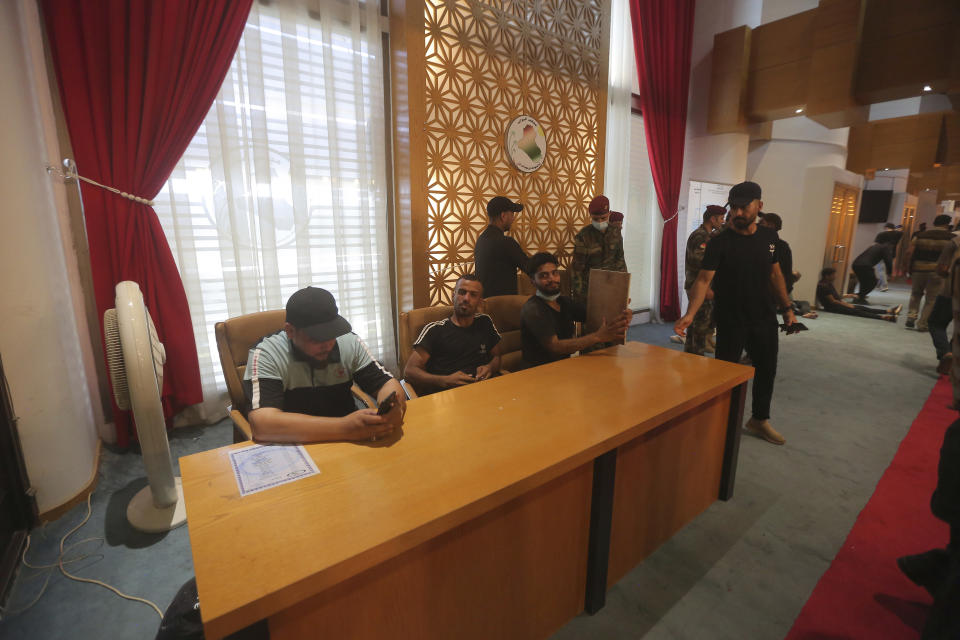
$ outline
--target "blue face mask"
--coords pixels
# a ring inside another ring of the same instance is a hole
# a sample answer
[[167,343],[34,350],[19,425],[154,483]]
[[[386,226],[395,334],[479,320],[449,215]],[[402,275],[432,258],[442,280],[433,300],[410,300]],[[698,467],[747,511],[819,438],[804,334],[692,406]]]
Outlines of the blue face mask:
[[535,295],[547,301],[554,301],[558,298],[560,294],[559,292],[555,294],[551,295],[547,295],[543,293],[538,289]]
[[605,222],[592,222],[592,226],[598,230],[599,231],[603,232],[607,229],[608,225],[608,221],[603,221]]

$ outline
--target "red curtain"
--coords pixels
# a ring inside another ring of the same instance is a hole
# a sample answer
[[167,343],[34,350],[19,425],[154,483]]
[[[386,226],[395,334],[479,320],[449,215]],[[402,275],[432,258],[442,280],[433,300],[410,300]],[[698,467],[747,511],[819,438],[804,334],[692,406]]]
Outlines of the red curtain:
[[[78,170],[83,176],[148,200],[157,195],[205,117],[218,91],[238,45],[253,0],[42,0],[42,8],[63,108]],[[82,182],[82,193],[97,308],[101,318],[105,309],[114,307],[114,286],[122,280],[138,282],[167,354],[162,396],[165,414],[168,418],[184,407],[202,401],[197,351],[185,291],[169,247],[154,209]],[[128,445],[132,417],[113,406],[119,446]]]
[[661,319],[671,321],[680,317],[680,302],[677,275],[677,212],[683,162],[695,0],[630,0],[630,5],[645,132],[654,184],[662,217],[665,221],[661,246],[659,308]]

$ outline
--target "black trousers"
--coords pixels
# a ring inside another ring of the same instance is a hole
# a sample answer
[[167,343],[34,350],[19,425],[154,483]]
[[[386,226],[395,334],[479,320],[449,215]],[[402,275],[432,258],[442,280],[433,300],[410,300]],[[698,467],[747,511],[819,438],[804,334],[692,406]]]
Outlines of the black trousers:
[[888,315],[888,311],[884,309],[876,309],[862,305],[854,305],[854,308],[849,308],[838,304],[826,305],[825,310],[829,312],[860,317],[882,319],[883,316]]
[[752,393],[752,417],[757,420],[769,419],[778,355],[778,326],[775,319],[758,326],[730,326],[717,324],[715,358],[731,362],[738,362],[745,348],[752,359],[755,370]]
[[928,319],[928,327],[936,352],[938,360],[951,351],[952,349],[947,333],[947,328],[952,319],[952,298],[941,295],[937,297]]
[[873,266],[863,265],[853,265],[852,269],[855,273],[859,282],[859,286],[858,295],[860,299],[865,298],[869,293],[873,291],[877,284],[877,280]]

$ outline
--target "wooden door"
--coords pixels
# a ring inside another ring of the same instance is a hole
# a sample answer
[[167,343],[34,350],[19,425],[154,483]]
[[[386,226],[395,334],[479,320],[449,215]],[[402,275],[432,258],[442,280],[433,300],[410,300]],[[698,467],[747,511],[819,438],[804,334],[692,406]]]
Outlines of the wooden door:
[[915,205],[905,204],[902,214],[901,221],[903,234],[897,248],[895,256],[894,271],[895,275],[902,275],[904,270],[903,267],[905,256],[909,247],[915,225],[916,209]]
[[851,256],[850,251],[853,240],[857,219],[860,190],[850,185],[835,183],[834,193],[832,199],[829,224],[825,247],[823,266],[836,268],[839,278],[835,281],[839,290],[844,292],[851,262],[857,256]]

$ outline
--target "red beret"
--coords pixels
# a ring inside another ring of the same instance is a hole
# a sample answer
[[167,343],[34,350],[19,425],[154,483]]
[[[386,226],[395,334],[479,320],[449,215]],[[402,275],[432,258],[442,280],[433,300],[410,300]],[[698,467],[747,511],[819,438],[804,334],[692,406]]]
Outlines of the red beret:
[[589,214],[605,213],[609,211],[609,201],[607,197],[602,195],[598,195],[589,204]]

